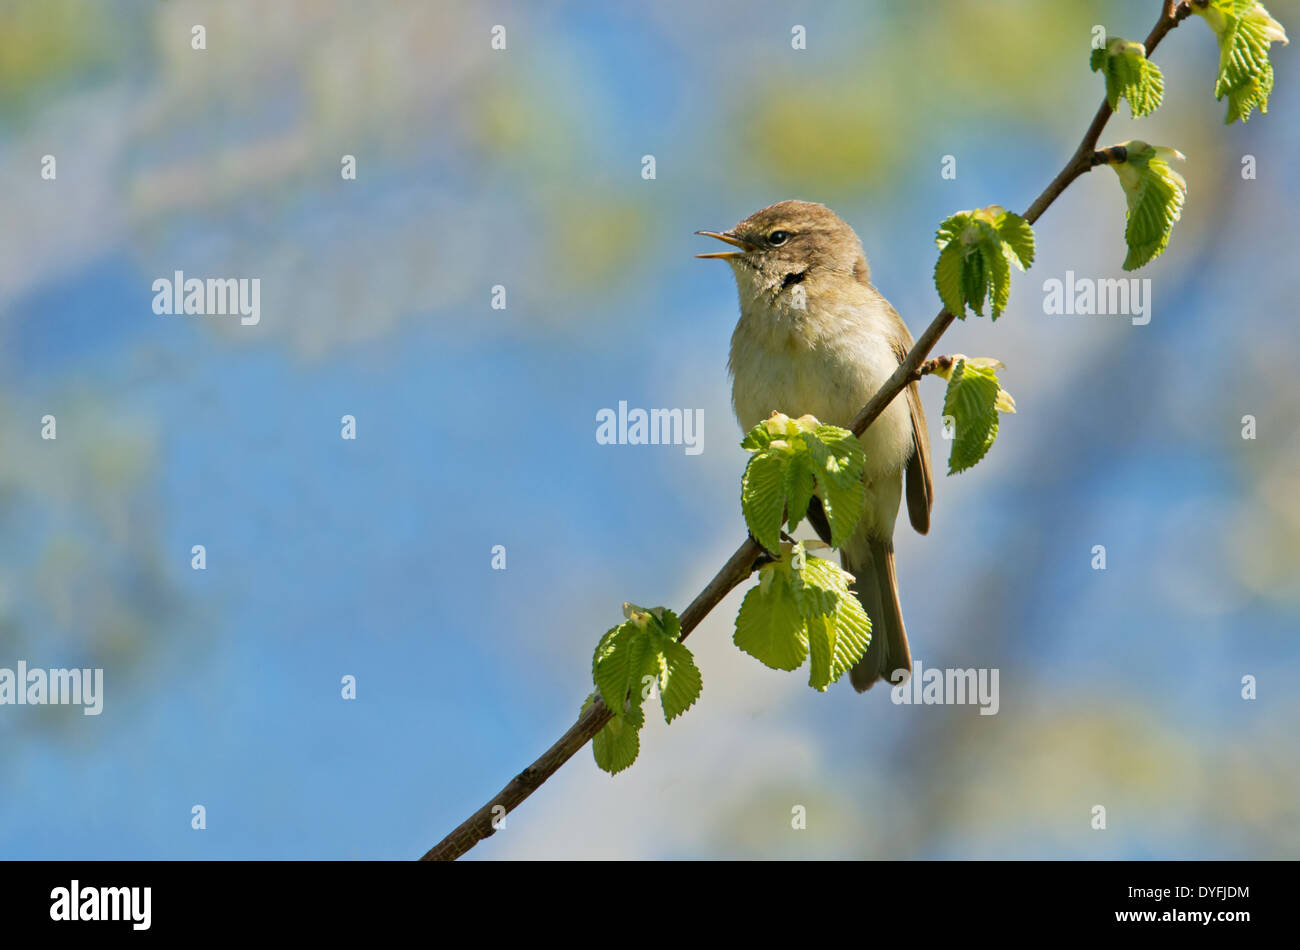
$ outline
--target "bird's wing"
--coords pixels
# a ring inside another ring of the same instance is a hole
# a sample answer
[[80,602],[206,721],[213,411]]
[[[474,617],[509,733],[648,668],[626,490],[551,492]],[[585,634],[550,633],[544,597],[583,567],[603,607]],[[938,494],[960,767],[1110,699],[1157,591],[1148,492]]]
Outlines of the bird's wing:
[[[922,534],[928,533],[933,499],[933,481],[928,430],[917,383],[912,380],[905,390],[913,431],[914,450],[906,466],[906,494],[910,521],[916,531]],[[912,345],[912,339],[905,325],[895,312],[899,332],[894,341],[894,351],[901,365]]]
[[923,535],[928,532],[933,499],[933,479],[927,426],[917,384],[914,380],[908,386],[906,392],[913,428],[914,452],[907,465],[906,474],[906,491],[909,515],[913,528]]

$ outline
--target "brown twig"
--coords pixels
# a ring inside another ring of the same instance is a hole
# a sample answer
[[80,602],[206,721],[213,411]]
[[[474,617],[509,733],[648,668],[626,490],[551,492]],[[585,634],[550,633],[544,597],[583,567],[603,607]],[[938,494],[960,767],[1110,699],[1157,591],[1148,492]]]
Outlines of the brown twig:
[[[454,860],[497,830],[499,819],[519,805],[602,729],[612,714],[598,697],[571,728],[531,765],[515,776],[501,791],[424,855],[421,860]],[[851,430],[860,436],[910,381],[920,376],[928,354],[955,318],[944,308],[921,335],[898,368],[853,420]],[[749,576],[763,548],[749,536],[680,616],[683,640],[729,592]],[[1075,152],[1052,181],[1022,216],[1032,225],[1075,179],[1094,168],[1097,142],[1113,111],[1104,100]],[[1165,36],[1192,12],[1189,0],[1161,0],[1161,16],[1144,42],[1148,56]]]
[[[496,831],[498,820],[524,800],[602,729],[613,715],[597,693],[594,703],[565,734],[531,765],[512,779],[498,794],[423,856],[421,860],[453,860]],[[764,551],[752,537],[747,537],[722,568],[681,614],[681,639],[685,639],[727,594],[751,574],[755,562]]]

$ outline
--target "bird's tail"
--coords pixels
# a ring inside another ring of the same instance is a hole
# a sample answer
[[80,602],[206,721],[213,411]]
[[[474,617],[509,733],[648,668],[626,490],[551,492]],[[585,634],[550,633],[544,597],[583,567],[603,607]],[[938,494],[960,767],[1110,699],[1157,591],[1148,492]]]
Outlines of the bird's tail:
[[850,677],[854,688],[860,692],[867,690],[880,678],[892,683],[897,682],[896,671],[905,670],[908,677],[912,671],[912,662],[900,606],[892,540],[859,537],[841,549],[843,568],[856,577],[855,591],[870,619],[872,627],[870,644],[865,654],[851,670]]

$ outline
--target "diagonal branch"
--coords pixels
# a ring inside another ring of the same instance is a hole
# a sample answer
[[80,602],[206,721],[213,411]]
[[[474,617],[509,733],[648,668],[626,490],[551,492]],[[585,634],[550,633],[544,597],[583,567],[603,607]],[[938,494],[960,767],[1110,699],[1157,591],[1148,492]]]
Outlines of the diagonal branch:
[[[613,715],[598,696],[594,702],[567,732],[532,764],[514,777],[501,791],[431,849],[420,860],[454,860],[497,830],[501,820],[539,787],[602,729]],[[928,354],[955,319],[954,315],[944,308],[921,335],[897,369],[854,419],[850,428],[859,437],[911,380],[919,378]],[[748,578],[763,548],[749,536],[679,617],[684,640],[731,590]],[[1032,225],[1075,179],[1094,168],[1097,143],[1113,111],[1104,100],[1080,143],[1063,168],[1022,216]],[[1193,12],[1188,0],[1161,0],[1161,15],[1144,42],[1148,57],[1167,34]]]

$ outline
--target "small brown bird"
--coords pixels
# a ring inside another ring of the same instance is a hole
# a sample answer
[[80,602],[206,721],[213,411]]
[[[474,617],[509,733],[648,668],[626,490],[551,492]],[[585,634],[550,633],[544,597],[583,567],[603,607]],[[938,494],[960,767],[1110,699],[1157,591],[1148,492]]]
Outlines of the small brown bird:
[[[697,231],[732,245],[739,250],[697,255],[729,262],[739,288],[740,318],[732,337],[729,366],[733,380],[732,405],[745,432],[777,410],[793,417],[812,413],[819,421],[846,427],[896,369],[914,342],[895,310],[871,284],[869,267],[860,241],[853,229],[824,205],[790,199],[759,210],[727,232]],[[921,534],[928,532],[933,492],[928,432],[916,382],[888,406],[860,438],[866,455],[867,508],[853,536],[840,548],[844,569],[856,577],[855,590],[873,625],[869,648],[850,673],[856,690],[865,691],[881,677],[896,683],[913,668],[900,607],[892,538],[905,480],[911,525]],[[814,498],[808,518],[823,540],[830,541],[829,525],[819,501]]]

